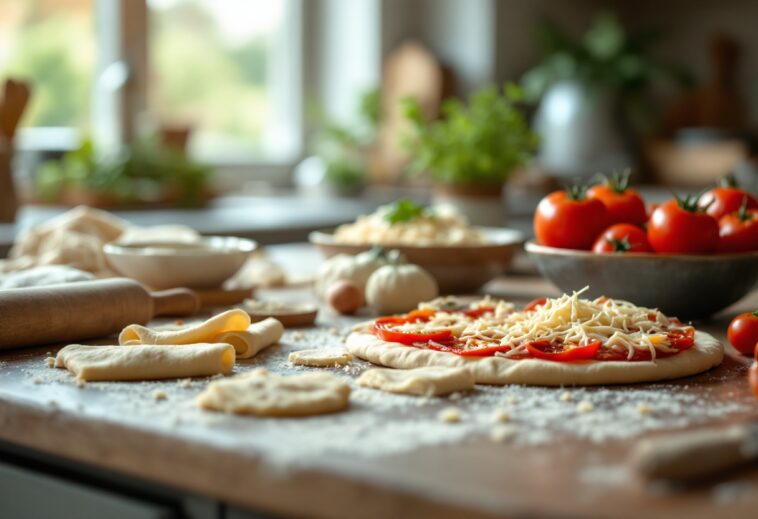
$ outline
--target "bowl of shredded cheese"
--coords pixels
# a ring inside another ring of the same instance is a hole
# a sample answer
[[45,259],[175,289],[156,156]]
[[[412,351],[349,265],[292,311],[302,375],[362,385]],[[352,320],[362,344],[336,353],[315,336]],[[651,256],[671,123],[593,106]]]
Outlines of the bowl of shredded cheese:
[[355,222],[340,226],[332,232],[326,231],[317,231],[310,234],[309,239],[327,258],[337,254],[357,254],[377,246],[397,250],[404,255],[408,262],[416,264],[433,274],[442,292],[461,293],[474,291],[506,270],[514,254],[524,242],[524,235],[514,229],[470,226],[462,216],[445,208],[427,208],[402,199],[392,204],[380,207],[374,213],[359,217]]

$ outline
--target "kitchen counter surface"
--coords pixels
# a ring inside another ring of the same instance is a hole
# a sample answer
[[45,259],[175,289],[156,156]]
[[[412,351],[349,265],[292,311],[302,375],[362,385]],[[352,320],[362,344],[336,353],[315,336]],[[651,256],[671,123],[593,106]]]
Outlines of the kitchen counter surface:
[[[636,439],[667,430],[758,419],[758,405],[749,393],[746,380],[747,360],[729,353],[723,365],[705,374],[668,383],[596,389],[500,388],[480,386],[473,395],[427,400],[354,388],[350,411],[329,417],[281,420],[224,416],[194,409],[193,398],[208,382],[202,378],[183,385],[173,381],[134,383],[90,383],[78,389],[66,371],[47,368],[44,359],[57,348],[47,347],[0,353],[0,438],[10,444],[254,510],[289,516],[338,517],[534,517],[715,517],[754,517],[758,501],[758,469],[744,470],[715,481],[687,488],[645,485],[628,468],[624,461]],[[254,360],[239,362],[237,372],[261,365],[276,371],[294,371],[284,360],[288,351],[310,346],[338,345],[358,318],[342,318],[322,310],[318,329],[289,330],[282,343]],[[487,292],[521,303],[556,291],[542,279],[530,276],[506,276],[487,285]],[[308,271],[316,262],[315,251],[305,245],[270,247],[271,256],[293,270]],[[727,321],[737,311],[758,306],[757,291],[715,320],[697,326],[723,340]],[[488,417],[497,408],[509,409],[514,438],[496,442]],[[262,298],[300,300],[312,297],[306,289],[264,290]],[[460,424],[443,424],[435,417],[440,409],[453,405],[463,410]],[[350,380],[367,366],[358,361],[348,369],[334,372]],[[596,409],[584,415],[575,410],[579,400],[590,400]],[[635,415],[634,404],[650,403],[652,416]],[[165,391],[167,400],[156,401],[155,390]],[[568,390],[572,394],[570,402],[560,399]]]

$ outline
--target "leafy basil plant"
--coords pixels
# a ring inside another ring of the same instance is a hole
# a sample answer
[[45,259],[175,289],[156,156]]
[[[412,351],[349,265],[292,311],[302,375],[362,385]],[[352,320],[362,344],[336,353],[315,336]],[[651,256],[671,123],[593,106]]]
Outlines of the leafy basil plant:
[[516,169],[528,163],[538,146],[538,136],[530,129],[520,106],[524,94],[516,84],[507,83],[502,89],[495,86],[488,86],[472,94],[467,104],[456,98],[447,99],[442,103],[440,120],[427,121],[418,100],[410,98],[404,100],[404,115],[411,124],[412,133],[403,137],[403,144],[411,156],[410,173],[428,173],[435,182],[442,184],[485,185],[498,185],[504,183]]

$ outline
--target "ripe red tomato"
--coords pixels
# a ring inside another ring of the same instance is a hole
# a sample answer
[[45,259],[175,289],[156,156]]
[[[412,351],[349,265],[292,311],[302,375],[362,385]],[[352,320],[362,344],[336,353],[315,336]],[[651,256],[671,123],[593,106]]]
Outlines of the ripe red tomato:
[[663,253],[698,254],[712,253],[716,248],[719,241],[719,227],[717,221],[697,207],[697,197],[688,196],[683,198],[675,198],[662,204],[654,210],[648,223],[647,235],[650,245],[656,252]]
[[592,248],[593,252],[597,253],[630,252],[628,253],[652,252],[645,231],[640,228],[632,224],[620,223],[608,227],[596,240]]
[[596,237],[607,225],[608,217],[607,210],[602,202],[596,199],[587,199],[584,189],[574,186],[565,191],[557,191],[548,195],[539,202],[534,218],[534,232],[540,244],[554,247],[574,249],[590,249]]
[[751,194],[737,187],[731,186],[722,186],[710,190],[703,194],[698,204],[700,208],[705,208],[707,213],[718,220],[724,216],[738,211],[744,200],[748,209],[758,208],[758,200]]
[[717,251],[723,253],[758,251],[758,209],[746,209],[746,205],[742,205],[737,212],[725,215],[719,219],[719,231],[720,239]]
[[727,331],[727,336],[730,343],[736,350],[745,355],[754,355],[758,341],[758,310],[752,313],[749,312],[737,315],[731,322]]
[[628,223],[641,226],[647,221],[648,217],[644,201],[637,191],[629,187],[629,172],[623,174],[607,177],[603,183],[593,186],[587,193],[588,197],[600,200],[607,208],[609,215],[609,224],[618,223]]
[[754,361],[752,365],[751,365],[749,369],[748,378],[749,384],[754,396],[758,399],[758,361]]

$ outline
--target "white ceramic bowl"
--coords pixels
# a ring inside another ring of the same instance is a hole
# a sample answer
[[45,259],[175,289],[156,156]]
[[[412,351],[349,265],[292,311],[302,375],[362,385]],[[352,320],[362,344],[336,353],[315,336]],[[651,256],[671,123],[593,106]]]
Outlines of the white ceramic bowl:
[[201,288],[219,288],[223,283],[237,272],[257,246],[255,241],[240,238],[215,236],[202,238],[196,242],[136,242],[124,243],[114,242],[104,245],[103,250],[111,267],[120,274],[132,278],[153,289],[158,290],[178,287]]

